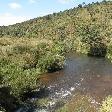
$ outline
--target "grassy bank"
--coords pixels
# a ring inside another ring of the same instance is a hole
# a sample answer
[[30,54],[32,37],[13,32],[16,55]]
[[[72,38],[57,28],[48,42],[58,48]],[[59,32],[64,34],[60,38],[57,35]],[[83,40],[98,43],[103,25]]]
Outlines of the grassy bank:
[[[63,46],[59,45],[59,43],[54,43],[50,41],[46,40],[43,40],[39,41],[39,40],[34,38],[30,39],[26,39],[22,38],[19,39],[15,38],[0,38],[0,81],[0,88],[2,91],[0,91],[0,104],[7,109],[8,109],[13,101],[11,100],[7,102],[7,98],[11,96],[12,96],[19,102],[17,103],[21,102],[22,96],[24,94],[31,91],[36,88],[38,88],[39,84],[38,79],[41,74],[47,72],[53,72],[62,69],[64,64]],[[5,89],[5,91],[2,90],[4,87]],[[7,107],[4,106],[8,105],[7,106]],[[5,97],[4,95],[5,93]]]
[[[64,66],[65,55],[68,51],[72,50],[74,52],[78,52],[88,54],[90,49],[90,44],[87,43],[82,41],[78,38],[75,41],[73,37],[70,41],[69,39],[62,42],[63,41],[55,41],[44,39],[40,41],[36,38],[0,38],[0,43],[1,41],[0,48],[0,88],[1,90],[0,95],[1,93],[0,100],[1,98],[0,104],[8,111],[12,111],[17,108],[22,101],[23,94],[30,92],[39,86],[40,86],[38,79],[41,75],[42,73],[49,72],[53,72],[62,69]],[[72,101],[64,106],[64,107],[56,111],[59,112],[67,112],[71,109],[75,109],[79,112],[80,109],[85,109],[87,106],[91,111],[92,112],[96,112],[97,110],[93,107],[91,107],[89,100],[88,102],[88,97],[83,95],[78,97],[79,99],[76,105],[75,106],[74,101]],[[107,47],[106,56],[111,59],[111,41],[106,45]],[[101,41],[97,44],[99,48]],[[78,100],[75,97],[74,100]],[[72,44],[68,43],[71,42]],[[9,107],[12,106],[12,108]],[[97,41],[95,44],[96,45]],[[98,49],[99,50],[102,48]]]
[[90,102],[92,102],[92,100],[89,96],[85,95],[82,95],[78,93],[79,94],[77,94],[69,101],[62,107],[56,110],[55,112],[83,112],[81,111],[88,112],[111,112],[112,110],[112,96],[109,96],[104,99],[100,105],[96,106]]

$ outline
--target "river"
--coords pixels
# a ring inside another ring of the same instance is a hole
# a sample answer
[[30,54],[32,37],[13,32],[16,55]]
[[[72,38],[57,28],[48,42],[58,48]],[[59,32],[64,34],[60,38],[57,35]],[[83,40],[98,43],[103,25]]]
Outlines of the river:
[[[46,107],[42,109],[35,109],[34,112],[50,112],[54,111],[58,107],[63,105],[63,103],[60,103],[58,102],[63,100],[66,102],[73,98],[74,97],[76,93],[80,93],[82,95],[88,95],[92,99],[91,102],[92,103],[97,107],[106,96],[111,95],[112,95],[112,64],[109,60],[104,58],[90,57],[84,55],[74,54],[70,54],[66,56],[65,66],[63,70],[53,73],[47,73],[41,76],[40,81],[43,86],[44,84],[46,88],[47,89],[43,92],[49,96],[46,96],[50,99]],[[25,112],[21,109],[22,110],[17,112]],[[32,100],[36,99],[34,98],[30,99]],[[29,111],[27,110],[27,112],[31,112]],[[77,95],[76,96],[77,98]]]

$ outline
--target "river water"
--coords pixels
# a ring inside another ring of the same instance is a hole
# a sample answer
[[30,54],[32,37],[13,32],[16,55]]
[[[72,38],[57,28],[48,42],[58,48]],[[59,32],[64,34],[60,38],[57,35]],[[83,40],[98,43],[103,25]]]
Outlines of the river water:
[[[84,55],[73,54],[69,54],[66,58],[65,65],[64,69],[60,71],[53,73],[48,73],[41,76],[40,81],[43,85],[45,85],[47,89],[47,93],[50,100],[47,105],[46,109],[39,110],[35,110],[35,112],[52,112],[53,108],[55,110],[56,108],[60,106],[58,102],[63,100],[68,101],[77,93],[79,93],[83,95],[88,95],[91,97],[92,101],[91,103],[92,103],[97,106],[98,105],[99,105],[104,98],[109,95],[112,95],[112,64],[109,60],[104,58],[90,57]],[[46,92],[45,90],[44,92]]]

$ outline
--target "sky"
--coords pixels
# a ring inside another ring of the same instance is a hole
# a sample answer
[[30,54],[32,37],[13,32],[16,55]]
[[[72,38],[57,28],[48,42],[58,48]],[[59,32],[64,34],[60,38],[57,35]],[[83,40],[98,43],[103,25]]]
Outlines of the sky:
[[103,0],[0,0],[0,26],[6,25],[4,26],[11,25],[17,23],[18,23],[31,19],[41,16],[47,15],[48,14],[52,14],[52,13],[61,11],[75,7],[84,2],[87,4],[90,3],[94,2],[99,1],[99,2]]

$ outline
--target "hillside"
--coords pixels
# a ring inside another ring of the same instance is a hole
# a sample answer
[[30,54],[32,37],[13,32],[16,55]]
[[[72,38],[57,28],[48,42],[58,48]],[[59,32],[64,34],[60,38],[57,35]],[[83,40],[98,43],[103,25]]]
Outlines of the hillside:
[[[94,41],[98,40],[98,38],[100,42],[103,41],[105,41],[103,43],[110,41],[110,40],[112,36],[112,11],[111,13],[112,7],[112,2],[110,1],[104,1],[100,3],[99,2],[86,5],[84,3],[77,6],[79,7],[67,10],[66,10],[63,12],[56,13],[52,14],[42,17],[37,18],[21,23],[13,25],[7,27],[3,26],[0,27],[0,37],[5,37],[9,38],[16,37],[34,38],[45,39],[53,41],[55,40],[58,41],[63,41],[63,40],[68,43],[70,43],[69,46],[69,47],[74,46],[71,44],[79,44],[77,45],[84,43],[90,44]],[[78,50],[75,48],[71,48],[74,49],[77,51]],[[81,47],[78,51],[80,52],[80,49],[82,49]]]
[[[56,13],[48,15],[43,17],[37,18],[21,23],[6,27],[0,27],[0,37],[4,37],[2,36],[9,37],[31,37],[42,38],[46,38],[53,39],[51,38],[57,39],[55,38],[60,38],[60,36],[63,36],[63,38],[74,36],[75,37],[80,34],[85,28],[95,26],[95,25],[97,26],[96,28],[100,27],[100,32],[103,31],[103,33],[111,33],[112,17],[112,11],[111,13],[112,7],[112,3],[111,1],[109,2],[104,1],[100,3],[94,3],[87,5],[86,6],[83,2],[83,5],[80,5],[76,8],[70,9],[63,12]],[[81,29],[82,31],[80,31]]]

